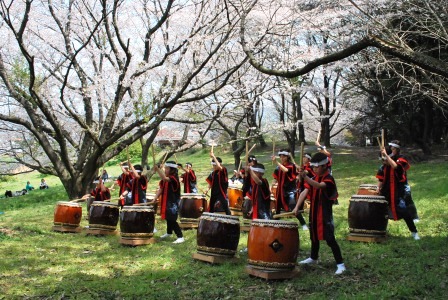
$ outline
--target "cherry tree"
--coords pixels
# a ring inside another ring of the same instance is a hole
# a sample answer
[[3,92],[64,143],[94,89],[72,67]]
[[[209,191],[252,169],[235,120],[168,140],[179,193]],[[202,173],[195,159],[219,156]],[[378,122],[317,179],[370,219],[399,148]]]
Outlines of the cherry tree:
[[222,88],[246,60],[235,40],[235,29],[239,21],[238,16],[225,1],[179,1],[168,0],[108,1],[104,0],[92,1],[31,1],[6,0],[0,2],[0,33],[3,38],[0,42],[0,89],[2,93],[0,115],[0,130],[3,134],[4,145],[2,155],[6,155],[12,160],[39,172],[59,177],[70,198],[76,198],[88,191],[99,169],[109,160],[124,150],[129,145],[154,131],[163,120],[180,119],[173,112],[174,107],[203,100]]

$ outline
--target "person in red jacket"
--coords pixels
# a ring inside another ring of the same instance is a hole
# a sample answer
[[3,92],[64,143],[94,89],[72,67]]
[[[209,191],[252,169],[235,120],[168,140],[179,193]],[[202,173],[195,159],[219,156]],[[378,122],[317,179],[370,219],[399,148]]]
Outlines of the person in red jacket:
[[179,168],[185,172],[180,176],[181,183],[182,181],[183,183],[184,189],[184,193],[196,193],[198,192],[197,187],[197,179],[194,171],[190,162],[185,163],[185,168],[180,164],[178,164]]

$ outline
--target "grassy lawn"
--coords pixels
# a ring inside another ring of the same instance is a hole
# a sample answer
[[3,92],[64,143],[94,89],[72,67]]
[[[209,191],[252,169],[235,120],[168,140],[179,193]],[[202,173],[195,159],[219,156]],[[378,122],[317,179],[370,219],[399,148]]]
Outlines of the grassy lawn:
[[[339,190],[339,205],[334,207],[336,234],[348,271],[340,276],[334,276],[335,264],[330,248],[323,242],[320,248],[320,264],[313,266],[299,267],[299,276],[288,280],[269,281],[248,275],[245,271],[247,254],[238,252],[238,262],[215,265],[192,259],[192,254],[196,252],[196,230],[184,230],[186,242],[182,244],[171,244],[174,239],[166,240],[157,239],[166,231],[166,223],[156,218],[156,244],[129,248],[118,243],[119,236],[109,236],[99,237],[87,235],[83,232],[78,234],[52,232],[54,209],[57,201],[68,201],[66,194],[57,178],[45,176],[50,186],[49,190],[35,190],[24,196],[0,199],[0,249],[2,256],[0,263],[0,299],[258,299],[445,299],[448,294],[448,216],[447,212],[448,202],[448,162],[446,158],[412,164],[409,176],[412,192],[421,220],[417,225],[422,240],[413,241],[404,221],[389,222],[387,240],[383,243],[367,243],[347,241],[348,229],[347,215],[350,198],[362,183],[376,183],[375,175],[379,164],[375,152],[356,148],[335,148],[333,173]],[[211,168],[206,150],[176,155],[181,163],[192,162],[201,188],[206,189],[205,179]],[[0,191],[22,189],[29,179],[36,188],[42,175],[32,173],[19,176],[0,184]],[[300,230],[299,261],[309,256],[310,244],[308,232]],[[268,169],[266,176],[271,183],[272,166],[269,160],[270,150],[262,151],[255,150],[255,154]],[[232,155],[215,150],[216,155],[222,157],[230,172],[234,169],[229,163]],[[111,177],[119,175],[118,166],[111,165],[106,167]],[[243,249],[247,243],[247,233],[241,233],[238,249]],[[159,179],[155,176],[150,183],[150,189],[154,189]],[[88,222],[83,218],[81,226],[87,226]]]

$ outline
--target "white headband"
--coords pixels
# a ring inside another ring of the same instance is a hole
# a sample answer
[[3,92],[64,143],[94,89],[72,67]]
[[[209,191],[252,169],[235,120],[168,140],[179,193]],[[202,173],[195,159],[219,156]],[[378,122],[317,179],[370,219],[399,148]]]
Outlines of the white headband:
[[178,165],[170,163],[165,163],[165,167],[166,166],[173,168],[178,168]]
[[211,165],[215,165],[217,164],[213,161],[211,161]]
[[388,143],[388,145],[399,149],[400,147],[401,146],[395,143]]
[[255,172],[264,173],[265,173],[265,169],[259,168],[255,168],[251,166],[250,169]]
[[279,150],[278,155],[284,155],[288,156],[291,154],[289,152],[285,151],[280,151]]
[[319,162],[312,162],[311,161],[310,166],[317,166],[324,165],[328,163],[328,158],[325,158],[325,159]]
[[139,173],[143,172],[140,170],[135,170],[135,172]]
[[306,154],[303,156],[309,159],[311,159],[311,156],[307,154]]

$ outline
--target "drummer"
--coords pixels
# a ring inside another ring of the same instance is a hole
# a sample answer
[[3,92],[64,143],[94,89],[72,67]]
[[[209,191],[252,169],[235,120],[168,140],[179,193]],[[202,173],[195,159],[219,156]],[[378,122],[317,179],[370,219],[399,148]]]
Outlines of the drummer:
[[276,165],[276,169],[274,171],[273,176],[276,181],[278,185],[275,197],[276,199],[276,213],[279,214],[282,208],[286,212],[290,211],[295,208],[296,200],[297,185],[296,183],[297,169],[295,165],[291,162],[291,152],[287,149],[281,149],[278,154],[280,161],[277,160],[277,156],[273,155],[272,158],[272,162]]
[[[119,196],[121,196],[126,189],[127,184],[129,183],[132,178],[132,173],[129,172],[129,167],[127,163],[125,163],[121,162],[119,165],[123,173],[119,175],[116,181],[116,182],[119,187]],[[118,201],[118,205],[122,207],[125,205],[124,200],[124,198],[120,197]]]
[[161,219],[165,219],[167,222],[167,232],[161,236],[162,239],[172,236],[173,230],[177,237],[173,244],[183,243],[185,241],[180,227],[177,221],[180,198],[180,191],[181,189],[178,174],[178,165],[173,161],[167,161],[164,166],[164,170],[157,166],[154,166],[154,170],[158,173],[161,179],[159,183],[159,188],[157,191],[154,199],[158,199],[160,195],[160,203],[161,207],[160,211]]
[[314,264],[318,263],[319,248],[320,240],[325,240],[327,244],[331,249],[337,265],[337,269],[335,274],[339,275],[346,271],[346,269],[341,252],[340,248],[335,238],[333,219],[333,212],[332,207],[338,196],[337,188],[334,178],[329,174],[328,167],[328,157],[323,153],[317,153],[312,156],[311,163],[315,175],[312,179],[301,168],[300,175],[305,184],[305,188],[300,195],[293,212],[297,213],[298,209],[309,192],[311,205],[309,217],[310,225],[311,253],[310,257],[299,262],[301,264]]
[[184,189],[184,193],[196,193],[198,192],[197,185],[197,179],[194,170],[192,169],[192,165],[189,161],[185,164],[185,168],[181,165],[183,164],[178,164],[178,168],[182,170],[184,172],[180,177],[180,181],[183,182]]
[[210,156],[212,160],[211,163],[213,167],[213,170],[207,178],[206,180],[209,185],[209,189],[211,192],[209,210],[210,213],[214,213],[217,208],[222,208],[228,216],[231,214],[229,207],[227,196],[228,182],[228,175],[227,170],[222,164],[222,160],[220,157],[216,157],[212,150]]
[[94,197],[94,201],[102,201],[111,199],[110,189],[105,186],[101,177],[97,177],[97,178],[93,183],[97,185],[96,186],[90,193],[83,196],[82,199],[86,199],[90,197],[90,196]]
[[249,167],[249,172],[251,180],[252,200],[252,219],[272,219],[272,213],[270,209],[270,190],[268,181],[263,176],[265,172],[265,168],[263,164],[259,163]]
[[129,165],[130,171],[132,179],[127,183],[126,188],[120,196],[120,203],[124,203],[126,205],[130,205],[142,203],[147,203],[146,193],[148,181],[146,177],[143,173],[143,169],[141,165],[137,165],[133,166],[130,162]]
[[[417,229],[409,209],[406,204],[406,168],[408,167],[408,163],[404,158],[396,156],[390,156],[392,153],[388,149],[382,148],[380,153],[383,161],[383,164],[378,171],[376,176],[379,180],[378,187],[380,194],[385,197],[389,205],[389,217],[395,220],[404,219],[412,237],[416,240],[420,239]],[[397,143],[395,146],[399,146]]]
[[[302,160],[303,160],[303,166],[295,166],[299,169],[303,169],[308,176],[312,178],[315,175],[310,164],[311,158],[311,154],[309,153],[304,153]],[[304,218],[302,213],[297,213],[297,218],[302,226],[303,231],[304,230],[309,230],[309,229]],[[298,176],[297,179],[298,196],[305,189],[304,185],[304,181],[302,180],[300,176]],[[304,205],[304,201],[301,206],[297,209],[302,210],[303,210]]]
[[234,170],[234,174],[230,179],[230,183],[234,184],[235,185],[242,185],[244,181],[245,170],[243,169],[239,170]]
[[251,200],[251,174],[249,171],[250,167],[255,165],[256,163],[257,165],[257,160],[255,156],[253,155],[249,155],[248,157],[248,161],[246,162],[245,173],[242,190],[243,190],[243,196],[249,197]]

